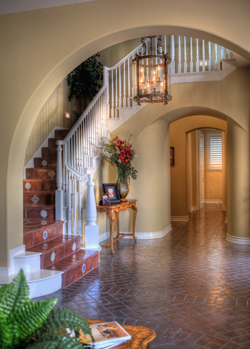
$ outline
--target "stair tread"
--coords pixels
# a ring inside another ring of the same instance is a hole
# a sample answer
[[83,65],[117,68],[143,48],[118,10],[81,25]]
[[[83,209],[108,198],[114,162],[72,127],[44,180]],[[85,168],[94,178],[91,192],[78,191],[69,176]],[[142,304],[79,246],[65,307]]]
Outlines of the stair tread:
[[62,221],[48,220],[45,221],[41,219],[24,219],[23,230],[24,228],[24,233],[34,232],[36,231],[44,228],[45,229],[54,225],[62,224],[63,223]]
[[[29,272],[25,272],[25,276],[27,280],[28,283],[39,281],[43,279],[47,279],[52,278],[57,275],[62,274],[63,272],[59,270],[52,270],[40,269],[40,270]],[[8,276],[0,276],[0,284],[8,284],[12,282],[13,280],[17,275],[16,273],[15,273]]]
[[37,204],[39,203],[35,204],[25,203],[24,204],[23,206],[28,207],[52,207],[50,208],[55,207],[55,204]]
[[30,194],[35,195],[35,193],[42,194],[55,194],[55,191],[40,191],[36,190],[32,192],[28,191],[23,193],[25,195]]
[[47,178],[49,179],[41,178],[38,179],[34,178],[34,179],[32,178],[30,179],[23,179],[23,181],[26,181],[31,182],[29,181],[38,182],[55,182],[56,180],[57,179],[53,179]]

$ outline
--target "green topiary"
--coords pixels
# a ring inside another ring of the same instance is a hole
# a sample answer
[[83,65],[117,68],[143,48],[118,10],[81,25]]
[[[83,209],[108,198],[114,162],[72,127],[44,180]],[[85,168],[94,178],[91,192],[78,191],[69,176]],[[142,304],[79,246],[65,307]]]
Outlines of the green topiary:
[[57,299],[39,302],[35,301],[31,302],[29,296],[29,288],[23,270],[21,269],[10,285],[2,285],[0,288],[0,346],[2,349],[21,348],[81,348],[84,346],[75,338],[71,338],[65,329],[67,328],[74,329],[77,334],[80,329],[86,334],[91,334],[91,331],[86,321],[80,316],[74,312],[65,309],[61,310],[60,309],[54,310],[53,308],[57,301]]

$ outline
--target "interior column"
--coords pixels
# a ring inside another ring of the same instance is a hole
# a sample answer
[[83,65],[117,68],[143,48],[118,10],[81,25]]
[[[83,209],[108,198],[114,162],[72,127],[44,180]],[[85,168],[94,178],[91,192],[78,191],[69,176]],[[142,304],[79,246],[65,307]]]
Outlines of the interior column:
[[228,118],[227,149],[228,150],[227,165],[228,183],[227,181],[228,203],[228,228],[227,241],[240,244],[250,244],[250,202],[249,195],[250,191],[249,166],[249,134],[231,119]]

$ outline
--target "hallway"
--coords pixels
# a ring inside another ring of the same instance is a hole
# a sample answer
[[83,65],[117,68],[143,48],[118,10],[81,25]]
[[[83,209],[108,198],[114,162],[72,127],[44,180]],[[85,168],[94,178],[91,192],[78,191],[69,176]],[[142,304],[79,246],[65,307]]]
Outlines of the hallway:
[[59,291],[48,296],[37,298],[38,301],[58,297],[57,307],[64,307],[74,310],[86,318],[93,318],[111,321],[115,320],[122,324],[143,325],[152,328],[157,335],[150,348],[163,348],[250,348],[250,273],[249,269],[250,251],[250,246],[232,244],[226,241],[226,232],[225,215],[221,210],[221,205],[215,204],[205,204],[204,210],[192,212],[188,223],[176,222],[172,223],[173,230],[163,238],[152,240],[138,240],[122,239],[114,244],[115,255],[111,257],[109,249],[102,249],[100,265],[86,276],[65,289]]

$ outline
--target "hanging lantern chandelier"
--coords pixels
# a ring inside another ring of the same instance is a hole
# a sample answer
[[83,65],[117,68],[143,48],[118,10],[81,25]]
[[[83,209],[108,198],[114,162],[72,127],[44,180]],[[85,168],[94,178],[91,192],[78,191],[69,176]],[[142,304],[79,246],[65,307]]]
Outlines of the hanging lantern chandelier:
[[[136,65],[137,89],[137,95],[132,98],[139,106],[142,103],[164,103],[165,106],[168,102],[172,100],[172,96],[168,94],[167,85],[167,78],[168,66],[171,61],[168,55],[162,52],[162,43],[161,36],[149,36],[150,42],[150,48],[149,46],[150,53],[148,53],[147,46],[145,41],[145,37],[141,37],[142,47],[142,52],[136,55],[132,62]],[[155,54],[153,54],[153,38],[157,38],[157,41],[155,49]]]

